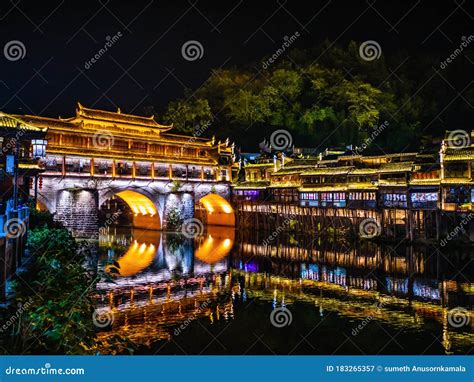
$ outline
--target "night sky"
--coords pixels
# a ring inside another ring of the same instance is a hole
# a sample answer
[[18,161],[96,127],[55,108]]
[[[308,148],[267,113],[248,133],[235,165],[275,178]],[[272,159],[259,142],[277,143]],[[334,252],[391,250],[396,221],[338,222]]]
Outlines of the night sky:
[[[445,58],[458,46],[462,37],[471,34],[473,10],[466,1],[444,1],[442,6],[433,1],[239,1],[91,1],[4,1],[0,5],[1,48],[0,65],[0,110],[10,113],[31,114],[68,117],[74,114],[75,102],[80,101],[84,106],[114,110],[119,106],[124,112],[141,114],[151,106],[160,112],[169,101],[183,96],[185,88],[196,89],[207,79],[212,68],[260,64],[263,56],[273,54],[281,45],[284,37],[299,32],[301,36],[292,47],[303,49],[312,47],[326,40],[344,47],[349,41],[377,40],[385,55],[396,54],[414,57],[425,52]],[[190,40],[198,40],[204,48],[203,57],[195,61],[186,61],[181,54],[181,45]],[[19,40],[25,47],[25,57],[15,61],[6,60],[3,48],[11,40]],[[85,68],[86,63],[94,56],[107,40],[119,32],[123,35],[89,70]]]

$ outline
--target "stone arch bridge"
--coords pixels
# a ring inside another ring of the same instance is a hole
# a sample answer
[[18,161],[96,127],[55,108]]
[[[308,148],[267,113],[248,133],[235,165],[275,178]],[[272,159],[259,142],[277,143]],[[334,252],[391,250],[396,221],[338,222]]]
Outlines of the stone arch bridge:
[[229,202],[230,198],[230,185],[225,183],[181,182],[178,191],[173,181],[159,180],[126,180],[106,178],[102,179],[70,176],[66,177],[44,176],[42,180],[42,186],[37,195],[38,206],[53,213],[55,220],[60,221],[78,237],[89,237],[96,234],[101,226],[99,219],[99,212],[102,205],[113,196],[120,198],[128,205],[133,213],[133,227],[154,230],[164,230],[168,228],[168,214],[172,209],[179,212],[183,220],[191,219],[196,217],[196,208],[199,209],[199,217],[203,224],[230,226],[235,226],[235,218],[233,209]]
[[[55,219],[62,222],[78,236],[89,236],[97,232],[100,207],[107,200],[115,195],[123,200],[133,212],[133,226],[150,229],[168,229],[168,213],[171,209],[180,211],[180,218],[187,219],[194,217],[197,212],[204,223],[233,226],[235,219],[232,208],[229,203],[233,158],[233,148],[228,139],[224,142],[211,138],[180,135],[172,132],[173,126],[159,124],[154,117],[125,114],[120,110],[110,111],[87,108],[78,102],[75,115],[68,118],[54,118],[26,115],[17,117],[30,125],[47,129],[46,140],[36,141],[36,151],[43,160],[44,171],[39,180],[40,185],[36,190],[38,204],[54,213]],[[182,186],[175,187],[178,180]]]

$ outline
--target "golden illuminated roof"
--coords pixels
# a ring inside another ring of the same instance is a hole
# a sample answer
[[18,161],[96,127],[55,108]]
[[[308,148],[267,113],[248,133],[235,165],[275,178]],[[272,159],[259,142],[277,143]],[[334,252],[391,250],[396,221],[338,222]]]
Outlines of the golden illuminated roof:
[[112,122],[123,123],[129,125],[135,125],[145,127],[149,127],[170,130],[173,126],[171,125],[162,125],[157,123],[154,119],[154,115],[148,117],[126,114],[122,113],[119,108],[116,112],[95,109],[87,108],[78,103],[78,107],[76,110],[76,118],[101,121],[104,122]]
[[387,173],[406,172],[410,172],[413,170],[413,166],[414,162],[410,161],[408,162],[398,162],[388,163],[384,164],[379,168],[378,173]]
[[45,128],[38,127],[28,123],[21,119],[16,116],[7,114],[3,112],[0,112],[0,127],[9,128],[16,128],[29,131],[36,132],[45,132],[48,130]]
[[233,188],[237,190],[242,189],[264,189],[268,187],[270,183],[269,181],[249,181],[248,182],[244,182],[236,183]]
[[458,149],[454,148],[450,148],[448,147],[445,151],[443,158],[444,161],[457,161],[470,160],[474,160],[474,147],[470,146],[472,147],[460,148]]
[[306,176],[306,175],[310,176],[315,175],[342,175],[347,174],[353,170],[355,168],[352,166],[339,166],[341,167],[337,167],[317,168],[312,170],[306,171],[302,173],[302,176]]
[[330,186],[310,187],[304,187],[304,186],[299,188],[298,191],[303,192],[329,192],[333,191],[338,192],[345,191],[347,190],[347,186],[343,185],[339,185],[337,186]]
[[411,179],[409,183],[410,185],[429,186],[433,185],[434,186],[439,186],[440,182],[440,179],[438,178],[418,179],[414,178],[416,179]]

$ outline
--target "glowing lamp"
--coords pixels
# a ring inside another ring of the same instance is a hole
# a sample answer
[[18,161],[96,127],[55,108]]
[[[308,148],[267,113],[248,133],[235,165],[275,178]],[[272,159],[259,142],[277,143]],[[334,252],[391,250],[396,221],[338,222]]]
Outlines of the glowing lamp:
[[32,145],[32,154],[34,158],[40,158],[44,159],[46,156],[46,150],[47,142],[49,141],[42,139],[36,139],[31,141]]

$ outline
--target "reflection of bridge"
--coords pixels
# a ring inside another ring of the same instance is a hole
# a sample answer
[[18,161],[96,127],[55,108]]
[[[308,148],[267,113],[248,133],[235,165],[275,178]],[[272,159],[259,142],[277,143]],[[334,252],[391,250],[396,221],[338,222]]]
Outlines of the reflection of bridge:
[[[103,281],[98,284],[98,288],[105,290],[121,288],[127,288],[131,286],[154,284],[171,280],[174,276],[189,277],[206,274],[212,271],[225,271],[228,267],[227,257],[234,243],[234,228],[227,227],[208,226],[205,233],[193,239],[187,239],[182,236],[171,234],[163,235],[159,232],[134,229],[132,238],[127,235],[118,235],[111,230],[106,234],[100,236],[99,241],[100,246],[108,249],[105,271],[114,277],[114,282]],[[122,255],[116,257],[115,250],[116,246],[127,248]]]
[[[230,294],[230,285],[227,278],[216,276],[211,282],[202,277],[192,280],[183,287],[179,282],[177,286],[172,283],[150,286],[148,290],[139,290],[133,289],[133,293],[127,294],[125,303],[116,303],[122,300],[122,294],[118,292],[111,293],[108,300],[108,304],[102,305],[97,310],[98,314],[106,319],[113,314],[112,330],[100,332],[97,338],[97,350],[103,353],[119,353],[126,349],[120,349],[120,344],[115,341],[116,336],[130,340],[135,346],[140,345],[148,346],[152,343],[161,340],[168,340],[172,338],[172,333],[178,333],[173,328],[181,325],[185,329],[193,320],[206,317],[211,321],[223,320],[233,320],[233,306]],[[227,292],[227,298],[223,300],[218,300],[216,291]]]
[[143,117],[114,112],[89,109],[78,104],[75,118],[59,119],[30,116],[18,116],[32,125],[48,129],[47,157],[44,165],[46,169],[39,182],[38,205],[54,213],[57,220],[61,221],[79,236],[89,236],[98,230],[98,211],[106,201],[115,195],[122,199],[130,208],[133,214],[133,226],[146,229],[159,229],[167,227],[169,213],[178,211],[183,219],[193,218],[195,205],[199,207],[202,217],[210,224],[234,226],[234,213],[229,203],[232,156],[232,150],[227,143],[216,142],[212,139],[181,136],[168,133],[172,126],[159,125],[152,117]]

